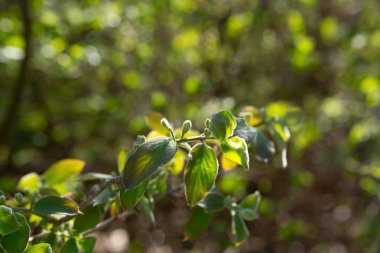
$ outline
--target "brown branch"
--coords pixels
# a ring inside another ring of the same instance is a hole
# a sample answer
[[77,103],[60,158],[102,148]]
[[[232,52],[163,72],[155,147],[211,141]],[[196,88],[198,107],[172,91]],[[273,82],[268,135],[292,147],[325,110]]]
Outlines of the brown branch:
[[24,52],[24,56],[20,64],[20,68],[18,76],[14,86],[13,92],[11,96],[10,104],[2,123],[0,127],[0,144],[5,144],[9,135],[9,132],[17,117],[19,107],[22,100],[22,96],[27,82],[27,74],[29,67],[30,60],[32,56],[32,29],[31,8],[30,3],[32,2],[28,0],[19,0],[18,2],[21,10],[23,31],[23,37],[25,44]]

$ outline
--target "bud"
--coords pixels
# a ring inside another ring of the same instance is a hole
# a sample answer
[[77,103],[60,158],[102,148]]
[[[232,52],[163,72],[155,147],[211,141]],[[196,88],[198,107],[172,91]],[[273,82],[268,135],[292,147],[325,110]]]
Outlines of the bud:
[[137,143],[140,144],[144,143],[146,141],[146,137],[143,135],[138,135],[137,138]]
[[14,196],[18,203],[21,205],[23,201],[23,195],[20,193],[16,193]]
[[172,127],[171,128],[170,124],[166,118],[162,118],[161,121],[161,125],[167,129],[168,131],[173,132]]
[[182,129],[182,136],[183,136],[188,132],[191,130],[192,124],[190,120],[187,120],[183,122]]
[[210,132],[209,128],[205,128],[204,131],[205,136],[208,137],[211,135],[211,130]]
[[0,195],[0,205],[5,205],[6,203],[6,199],[4,195]]
[[205,125],[208,129],[211,125],[211,121],[208,117],[205,121]]

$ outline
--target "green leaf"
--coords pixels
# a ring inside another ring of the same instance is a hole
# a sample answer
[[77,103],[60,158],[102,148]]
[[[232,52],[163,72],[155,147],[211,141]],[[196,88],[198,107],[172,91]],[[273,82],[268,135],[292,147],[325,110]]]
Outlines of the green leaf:
[[249,231],[244,221],[240,215],[236,210],[232,210],[231,212],[232,220],[232,225],[231,230],[232,234],[234,237],[235,245],[238,246],[247,239],[248,239],[249,235]]
[[244,220],[251,221],[255,220],[259,218],[259,216],[257,212],[253,210],[245,208],[243,208],[239,210],[239,212],[241,216]]
[[101,221],[101,213],[98,207],[89,205],[90,206],[88,206],[82,210],[83,214],[79,214],[75,217],[74,226],[73,228],[79,233],[93,228]]
[[224,156],[227,160],[234,162],[238,164],[247,169],[249,168],[249,160],[248,147],[245,141],[238,137],[236,136],[229,139],[224,140],[221,144],[221,149]]
[[43,177],[46,182],[50,185],[54,185],[62,183],[66,181],[74,178],[80,174],[85,164],[85,162],[81,160],[73,159],[66,159],[57,162],[52,165],[44,172]]
[[58,245],[57,240],[57,235],[53,232],[45,232],[40,234],[39,234],[33,237],[32,244],[45,243],[47,243],[53,248]]
[[205,197],[207,193],[213,186],[217,175],[218,169],[218,162],[215,155],[214,151],[208,145],[203,143],[199,143],[194,146],[191,151],[191,157],[185,169],[185,177],[186,195],[189,205],[193,206],[199,201]]
[[279,122],[272,122],[270,126],[270,129],[278,149],[281,153],[281,159],[282,167],[285,168],[287,167],[287,154],[286,156],[287,150],[287,142],[289,141],[290,137],[290,132],[287,126]]
[[39,175],[37,173],[33,172],[25,175],[20,179],[18,184],[17,187],[19,190],[33,192],[38,191],[40,186],[42,182]]
[[150,129],[154,130],[161,134],[166,135],[168,134],[168,130],[163,126],[162,127],[161,121],[164,117],[161,113],[155,112],[148,112],[145,116],[145,120]]
[[[110,202],[116,196],[116,192],[112,189],[109,187],[104,190],[98,195],[96,197],[92,202],[93,205],[98,205]],[[100,190],[100,186],[99,185],[95,185],[91,188],[89,197],[90,196],[96,192],[97,192]]]
[[219,193],[214,191],[210,191],[205,197],[205,198],[198,203],[198,206],[202,207],[204,209],[208,212],[215,212],[223,210],[225,207],[225,199],[223,195]]
[[222,141],[223,140],[232,135],[233,135],[234,128],[235,128],[237,124],[234,117],[233,116],[229,111],[221,111],[221,112],[214,114],[212,114],[211,119],[211,124],[210,128],[209,128],[213,136]]
[[96,238],[94,237],[85,237],[80,239],[76,242],[78,243],[80,248],[83,252],[84,253],[92,253],[94,249],[96,242]]
[[156,223],[156,222],[153,210],[154,208],[154,200],[152,196],[148,195],[146,196],[144,196],[141,198],[140,205],[139,205],[146,216],[148,216],[153,225],[157,224]]
[[235,118],[237,124],[234,130],[233,135],[241,138],[248,144],[254,141],[256,134],[256,130],[253,128],[248,126],[244,118]]
[[168,163],[174,156],[177,150],[177,143],[169,137],[158,137],[147,141],[140,145],[128,158],[124,169],[123,176],[123,183],[127,189],[133,188],[151,176],[159,167]]
[[83,253],[80,250],[76,241],[75,238],[70,238],[70,239],[66,241],[59,251],[59,253]]
[[259,191],[255,191],[257,192],[250,194],[242,201],[240,205],[242,208],[246,208],[251,209],[255,211],[257,211],[259,205],[261,200],[261,195]]
[[193,209],[193,210],[188,221],[187,222],[185,226],[185,235],[187,239],[192,240],[193,240],[199,237],[208,227],[211,221],[212,216],[211,213],[205,212],[205,210],[198,206]]
[[105,180],[110,180],[114,177],[111,175],[102,173],[98,173],[90,172],[91,173],[87,173],[81,176],[80,179],[83,181],[101,180],[107,181]]
[[142,183],[135,187],[130,189],[126,189],[124,185],[122,184],[120,191],[120,199],[123,206],[126,210],[130,209],[136,206],[140,200],[148,186],[149,182],[149,178],[142,182]]
[[8,252],[17,253],[22,253],[26,246],[29,238],[30,233],[30,229],[28,223],[26,219],[23,215],[18,213],[14,213],[17,220],[20,225],[21,223],[21,228],[20,228],[14,232],[3,236],[0,236],[0,243],[3,249]]
[[68,198],[64,198],[55,196],[47,196],[37,201],[37,203],[32,207],[32,211],[40,215],[62,214],[73,215],[77,214],[79,212],[79,208],[77,204],[72,200]]
[[119,173],[122,173],[123,170],[127,159],[127,154],[126,150],[123,149],[119,151],[117,161],[118,169]]
[[49,244],[45,243],[40,243],[31,247],[24,251],[24,253],[52,253],[52,250]]
[[262,132],[258,131],[254,142],[255,151],[257,159],[261,161],[268,162],[273,156],[275,152],[275,150],[273,142],[268,139]]
[[11,208],[8,207],[3,205],[0,205],[0,235],[6,235],[15,232],[15,231],[20,229],[22,226],[18,221],[16,217]]

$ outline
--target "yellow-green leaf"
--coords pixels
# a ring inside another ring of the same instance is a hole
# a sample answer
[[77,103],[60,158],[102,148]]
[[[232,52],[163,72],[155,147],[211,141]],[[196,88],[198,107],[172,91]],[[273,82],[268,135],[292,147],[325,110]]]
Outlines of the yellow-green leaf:
[[33,172],[25,175],[20,179],[17,187],[19,190],[33,192],[38,191],[41,183],[42,183],[40,177],[37,173]]
[[249,157],[247,143],[242,139],[236,136],[235,137],[228,139],[224,140],[221,144],[221,149],[224,157],[229,160],[238,164],[247,169],[249,168]]
[[203,143],[199,143],[194,146],[191,151],[191,157],[186,167],[185,172],[185,177],[186,195],[188,202],[190,206],[194,206],[197,202],[204,198],[208,192],[212,187],[216,178],[218,170],[218,162],[215,155],[214,151],[208,145]]
[[124,169],[123,176],[123,183],[127,189],[133,188],[151,176],[159,167],[168,163],[174,156],[177,150],[177,143],[172,139],[168,137],[158,137],[147,141],[140,145],[128,158]]
[[161,121],[164,117],[161,113],[155,112],[148,112],[145,116],[145,120],[150,129],[154,130],[161,134],[167,135],[169,133],[167,129],[163,126],[162,127]]
[[24,251],[24,253],[52,253],[52,250],[49,244],[47,243],[40,243],[31,247]]
[[76,177],[80,174],[85,164],[85,162],[81,160],[73,159],[65,159],[60,161],[59,161],[50,166],[48,169],[43,175],[44,180],[50,185],[52,185],[59,184]]
[[236,127],[236,123],[235,119],[232,114],[228,111],[221,111],[211,116],[211,123],[210,128],[209,128],[213,136],[217,138],[219,140],[223,140],[232,135],[235,127]]

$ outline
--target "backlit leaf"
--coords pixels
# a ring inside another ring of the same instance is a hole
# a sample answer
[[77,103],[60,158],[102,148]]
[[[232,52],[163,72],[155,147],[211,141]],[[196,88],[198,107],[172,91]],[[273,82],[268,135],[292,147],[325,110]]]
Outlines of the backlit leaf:
[[45,243],[40,243],[31,247],[24,251],[24,253],[52,253],[52,250],[49,244]]
[[85,162],[81,160],[73,159],[66,159],[57,162],[50,166],[47,171],[44,172],[43,177],[46,182],[50,185],[52,185],[59,184],[76,177],[80,174],[85,164]]
[[177,150],[177,143],[169,137],[158,137],[147,141],[140,145],[128,158],[124,169],[123,176],[123,183],[127,189],[133,188],[151,176],[160,166],[164,165],[170,161],[174,156]]
[[78,246],[77,242],[76,242],[75,238],[70,238],[70,239],[66,241],[64,245],[63,245],[59,251],[59,253],[82,253]]
[[212,216],[211,213],[208,213],[200,207],[198,206],[193,209],[193,210],[188,221],[187,222],[185,226],[185,235],[187,239],[192,240],[193,240],[200,236],[208,227],[211,221]]
[[79,212],[79,208],[77,204],[72,200],[68,198],[64,198],[55,196],[47,196],[37,201],[37,202],[32,208],[33,212],[34,212],[40,215],[62,214],[73,215],[77,214]]
[[212,114],[211,119],[211,124],[210,128],[209,128],[213,136],[214,136],[219,140],[223,140],[232,135],[235,127],[236,127],[236,123],[235,119],[232,114],[228,111],[221,111],[221,112],[214,114]]
[[21,224],[20,228],[14,232],[3,236],[0,236],[0,243],[3,249],[7,251],[7,252],[18,253],[22,253],[25,248],[29,239],[30,229],[26,219],[23,215],[18,213],[14,213],[17,220],[19,224]]
[[186,167],[185,172],[185,177],[186,195],[189,205],[193,206],[199,201],[205,197],[207,193],[212,187],[216,178],[218,170],[218,162],[215,155],[214,151],[208,145],[203,143],[200,143],[195,145],[192,149],[191,153],[191,157]]
[[224,140],[221,144],[221,148],[224,158],[236,163],[247,169],[249,168],[249,159],[248,148],[246,142],[242,139],[236,136],[229,139]]
[[6,235],[15,232],[15,231],[20,229],[22,226],[18,221],[16,217],[11,208],[8,207],[3,205],[0,205],[0,235]]
[[27,174],[22,177],[21,178],[19,182],[17,187],[19,190],[26,191],[34,192],[38,190],[41,183],[42,183],[40,177],[37,173],[33,172]]
[[255,126],[263,122],[264,118],[263,117],[264,113],[260,110],[252,106],[246,106],[240,111],[239,116],[245,118],[246,122],[251,126]]
[[149,182],[149,179],[147,179],[135,187],[130,189],[126,189],[124,185],[122,184],[120,191],[120,199],[122,204],[125,209],[130,209],[136,206],[140,200],[148,186]]
[[145,120],[150,129],[154,130],[161,134],[167,135],[169,133],[167,129],[163,126],[161,124],[161,119],[165,118],[161,113],[155,112],[148,112],[145,116]]

